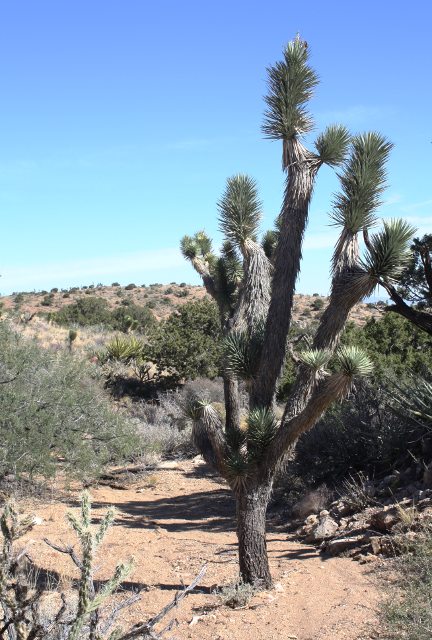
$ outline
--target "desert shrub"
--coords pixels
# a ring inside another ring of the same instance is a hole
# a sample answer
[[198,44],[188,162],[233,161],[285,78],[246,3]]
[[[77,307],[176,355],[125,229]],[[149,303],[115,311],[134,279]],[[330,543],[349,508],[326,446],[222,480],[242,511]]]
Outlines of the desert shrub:
[[68,292],[64,292],[66,293],[63,293],[62,297],[65,298],[70,298],[70,293]]
[[136,284],[132,283],[129,284],[125,286],[125,290],[132,290],[136,288]]
[[61,467],[67,474],[84,478],[96,477],[105,464],[123,458],[131,453],[137,445],[131,426],[120,412],[114,412],[95,375],[95,368],[70,355],[69,351],[48,352],[18,336],[2,321],[0,327],[0,380],[1,384],[0,407],[0,477],[10,474],[48,477],[54,475],[61,460]]
[[311,305],[312,308],[316,311],[317,311],[321,310],[324,306],[324,301],[322,298],[316,297],[313,301]]
[[382,606],[382,616],[385,627],[385,637],[389,640],[429,640],[431,636],[432,622],[432,603],[430,595],[432,591],[432,524],[430,520],[425,522],[413,539],[407,538],[399,550],[400,555],[395,561],[393,566],[397,571],[397,577],[394,594]]
[[73,323],[84,326],[102,324],[110,326],[111,322],[111,313],[109,309],[108,304],[104,299],[94,296],[90,296],[86,298],[80,298],[73,303],[64,307],[57,312],[51,315],[51,319],[60,325],[67,326]]
[[191,435],[191,427],[185,419],[182,407],[182,394],[175,392],[160,393],[158,400],[149,402],[144,401],[133,403],[129,410],[136,426],[137,433],[141,441],[141,448],[145,455],[156,454],[165,457],[181,458],[194,456],[197,452],[192,442]]
[[14,298],[14,303],[16,304],[20,304],[24,301],[25,297],[23,293],[17,293]]
[[419,375],[432,368],[432,336],[417,328],[410,322],[392,313],[388,313],[378,320],[372,318],[362,327],[357,327],[351,322],[347,327],[343,337],[343,343],[359,346],[367,352],[374,364],[374,378],[379,382],[386,378],[390,373],[399,377],[405,376],[409,370]]
[[212,301],[203,300],[195,302],[187,303],[158,326],[151,339],[149,354],[157,369],[160,374],[167,375],[177,380],[192,379],[200,376],[204,377],[213,378],[218,375],[221,366],[222,342],[220,323],[216,306]]
[[51,306],[53,302],[53,300],[54,294],[46,294],[41,302],[42,307],[43,306]]
[[408,464],[412,459],[409,450],[414,451],[406,445],[413,440],[413,426],[408,425],[406,421],[395,414],[388,408],[386,394],[384,388],[377,388],[367,382],[361,382],[348,400],[333,406],[311,431],[303,435],[297,444],[294,471],[309,486],[315,486],[326,482],[332,484],[338,483],[350,474],[364,472],[372,477],[376,474],[389,472],[394,466]]
[[116,282],[114,282],[110,285],[113,287],[119,287],[120,285],[120,283]]
[[156,320],[153,314],[149,308],[145,306],[140,306],[133,303],[129,303],[126,310],[123,306],[117,309],[112,312],[111,326],[116,330],[124,332],[128,331],[130,328],[136,330],[143,334],[147,334],[156,326]]

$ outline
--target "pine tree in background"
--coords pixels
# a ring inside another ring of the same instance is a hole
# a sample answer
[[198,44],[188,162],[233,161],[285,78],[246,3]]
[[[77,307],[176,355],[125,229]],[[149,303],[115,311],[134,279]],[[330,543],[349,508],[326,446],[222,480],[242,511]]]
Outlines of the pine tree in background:
[[[309,51],[306,44],[298,37],[287,45],[282,60],[268,69],[268,90],[263,130],[267,138],[282,140],[282,167],[286,177],[282,206],[273,231],[267,232],[260,243],[259,236],[261,205],[255,181],[245,174],[231,177],[218,204],[220,228],[225,237],[220,256],[213,254],[210,240],[203,231],[181,239],[182,252],[201,276],[207,291],[217,302],[225,341],[224,372],[225,416],[221,416],[206,398],[190,397],[187,412],[193,421],[195,442],[205,457],[229,483],[236,500],[240,571],[243,581],[261,587],[270,587],[271,579],[266,546],[266,513],[275,474],[302,434],[312,428],[330,405],[348,394],[355,378],[371,372],[371,361],[357,347],[339,347],[339,340],[350,311],[354,305],[372,292],[380,280],[394,281],[408,258],[408,248],[413,229],[402,221],[387,222],[381,231],[369,237],[365,257],[360,256],[358,235],[375,224],[375,215],[386,180],[385,165],[392,145],[380,134],[368,133],[352,137],[342,125],[332,125],[316,138],[314,152],[306,148],[301,140],[314,126],[307,106],[318,80],[308,61]],[[332,218],[341,230],[333,255],[331,295],[310,349],[301,354],[296,377],[281,419],[277,420],[274,411],[276,386],[286,357],[287,337],[291,325],[294,293],[302,256],[302,246],[315,179],[322,164],[340,168],[341,191],[334,198]],[[251,403],[245,426],[240,414],[239,380],[245,381]]]

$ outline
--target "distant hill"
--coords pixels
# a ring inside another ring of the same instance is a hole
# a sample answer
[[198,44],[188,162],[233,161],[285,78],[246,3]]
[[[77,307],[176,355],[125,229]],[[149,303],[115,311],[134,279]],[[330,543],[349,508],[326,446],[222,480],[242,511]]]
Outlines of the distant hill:
[[[172,283],[167,285],[157,284],[146,286],[137,286],[133,284],[125,286],[104,286],[74,287],[68,290],[53,289],[49,292],[45,291],[28,293],[22,292],[0,298],[4,310],[15,311],[24,314],[44,313],[56,311],[82,297],[89,295],[105,299],[112,309],[123,304],[133,303],[142,306],[148,306],[152,311],[158,320],[165,319],[179,307],[188,302],[199,300],[208,294],[202,286]],[[313,320],[318,318],[327,303],[326,296],[297,294],[294,303],[294,320],[301,325],[307,325]],[[361,303],[354,308],[349,318],[357,324],[363,324],[372,316],[378,317],[381,313],[371,305]]]

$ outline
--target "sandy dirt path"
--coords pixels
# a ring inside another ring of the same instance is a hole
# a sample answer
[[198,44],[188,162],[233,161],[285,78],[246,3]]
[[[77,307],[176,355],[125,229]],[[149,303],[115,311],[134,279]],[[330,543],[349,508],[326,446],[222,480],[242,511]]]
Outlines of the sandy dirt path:
[[[268,545],[275,590],[254,596],[247,608],[237,610],[215,605],[219,602],[212,592],[215,587],[230,583],[237,578],[237,567],[234,507],[229,491],[204,465],[186,462],[171,470],[158,470],[150,477],[125,490],[100,487],[92,490],[95,522],[109,505],[115,505],[118,511],[115,525],[107,536],[98,558],[98,579],[105,580],[117,562],[133,556],[137,565],[125,586],[125,590],[142,589],[142,600],[125,614],[125,622],[136,622],[155,614],[170,600],[182,585],[190,582],[204,563],[208,563],[207,573],[199,589],[190,595],[175,614],[179,624],[169,637],[198,640],[364,640],[377,637],[376,606],[379,600],[379,587],[370,568],[344,558],[322,559],[314,548],[288,540],[287,534],[273,528],[269,522]],[[63,502],[38,504],[33,511],[44,520],[27,535],[27,542],[31,539],[30,554],[41,568],[54,572],[65,586],[74,574],[68,558],[58,554],[43,542],[44,536],[57,543],[75,542],[63,515],[78,503],[72,499],[70,505]]]

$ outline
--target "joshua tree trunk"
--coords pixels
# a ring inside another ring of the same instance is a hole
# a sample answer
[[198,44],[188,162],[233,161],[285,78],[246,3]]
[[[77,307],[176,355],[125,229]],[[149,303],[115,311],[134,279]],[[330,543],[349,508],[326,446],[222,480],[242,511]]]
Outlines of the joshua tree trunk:
[[270,483],[241,487],[236,496],[237,524],[237,532],[239,547],[239,561],[241,578],[244,582],[262,588],[270,588],[272,583],[268,559],[266,540],[266,514],[272,487]]
[[225,373],[223,377],[226,418],[226,427],[227,431],[239,428],[240,418],[240,409],[239,386],[237,379]]

